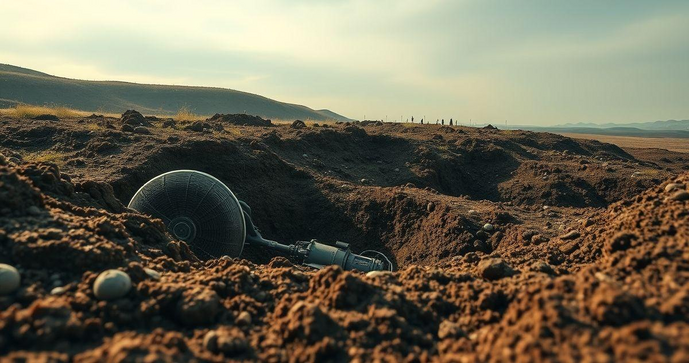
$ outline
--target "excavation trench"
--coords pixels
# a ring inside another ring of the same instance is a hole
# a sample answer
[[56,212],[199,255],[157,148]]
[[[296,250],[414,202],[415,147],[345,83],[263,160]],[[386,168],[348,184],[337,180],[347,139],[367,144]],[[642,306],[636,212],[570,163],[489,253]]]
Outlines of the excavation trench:
[[[239,199],[250,205],[254,223],[265,237],[285,243],[314,239],[327,243],[342,241],[350,243],[354,253],[369,249],[378,250],[388,255],[396,266],[401,267],[411,263],[431,263],[449,256],[487,248],[485,244],[475,244],[473,233],[479,228],[448,207],[440,204],[429,212],[427,195],[419,195],[419,189],[408,190],[402,187],[390,187],[380,188],[347,183],[340,180],[316,175],[268,150],[232,142],[205,141],[163,148],[138,166],[124,170],[122,177],[110,181],[117,197],[126,205],[139,187],[152,178],[165,172],[181,169],[198,170],[214,176],[227,185]],[[242,255],[258,263],[267,263],[275,254],[249,247]]]

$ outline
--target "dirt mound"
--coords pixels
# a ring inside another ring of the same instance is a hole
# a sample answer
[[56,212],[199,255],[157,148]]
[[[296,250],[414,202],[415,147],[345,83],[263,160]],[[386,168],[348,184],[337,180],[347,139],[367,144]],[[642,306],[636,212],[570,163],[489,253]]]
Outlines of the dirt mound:
[[127,110],[121,115],[120,122],[124,125],[128,125],[132,127],[143,126],[149,127],[153,125],[142,115],[142,114],[135,110]]
[[[329,267],[319,271],[294,266],[280,257],[266,266],[227,258],[200,262],[183,242],[172,240],[160,222],[124,209],[113,200],[112,187],[84,179],[78,185],[53,165],[0,163],[0,262],[16,266],[22,275],[21,288],[0,298],[0,353],[12,360],[685,360],[689,357],[689,201],[667,198],[689,184],[689,173],[655,186],[637,197],[614,204],[580,227],[580,238],[552,238],[537,244],[523,243],[528,234],[505,229],[502,241],[493,251],[456,251],[432,266],[411,265],[398,272],[377,272],[366,275]],[[405,221],[417,220],[438,234],[424,237],[424,241],[444,240],[443,225],[457,225],[457,220],[419,217],[406,220],[403,215],[421,213],[415,205],[434,194],[380,197],[382,205],[351,206],[355,219],[381,215],[377,210],[397,211]],[[93,284],[98,274],[109,267],[127,272],[134,286],[122,299],[101,302],[93,295]],[[443,214],[449,207],[439,201],[424,206],[425,212]],[[539,259],[539,251],[560,251],[559,262]],[[506,224],[512,217],[496,212],[493,224]],[[381,228],[385,222],[370,220],[371,229]]]
[[272,126],[272,122],[270,120],[266,120],[258,116],[249,115],[245,114],[215,114],[206,121],[214,121],[231,124],[231,125],[248,126]]

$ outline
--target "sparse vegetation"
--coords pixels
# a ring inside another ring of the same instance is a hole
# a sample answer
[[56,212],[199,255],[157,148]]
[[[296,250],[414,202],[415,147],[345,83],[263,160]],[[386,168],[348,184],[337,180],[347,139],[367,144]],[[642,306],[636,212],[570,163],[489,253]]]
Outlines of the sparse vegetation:
[[194,114],[189,108],[185,106],[185,107],[180,108],[176,115],[173,118],[177,121],[195,121],[204,119],[208,118],[207,116],[203,116]]
[[61,167],[66,163],[67,159],[67,153],[63,152],[59,152],[51,150],[47,150],[42,152],[30,153],[23,156],[23,160],[31,162],[46,162],[53,163]]
[[54,115],[60,118],[78,117],[84,115],[83,110],[82,112],[64,107],[58,107],[40,106],[21,104],[11,108],[2,110],[2,114],[5,115],[21,118],[32,118],[40,115],[49,114]]

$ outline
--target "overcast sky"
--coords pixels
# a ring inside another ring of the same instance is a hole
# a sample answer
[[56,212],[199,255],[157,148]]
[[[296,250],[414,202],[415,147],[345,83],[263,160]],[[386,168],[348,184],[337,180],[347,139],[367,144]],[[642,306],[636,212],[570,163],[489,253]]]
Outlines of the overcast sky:
[[337,0],[159,1],[64,1],[0,0],[0,62],[26,67],[63,77],[98,80],[121,80],[149,83],[215,86],[256,93],[282,101],[303,104],[316,109],[326,108],[353,118],[385,119],[414,118],[474,120],[503,124],[553,124],[569,122],[629,122],[689,118],[689,1],[639,1],[471,0],[439,1]]

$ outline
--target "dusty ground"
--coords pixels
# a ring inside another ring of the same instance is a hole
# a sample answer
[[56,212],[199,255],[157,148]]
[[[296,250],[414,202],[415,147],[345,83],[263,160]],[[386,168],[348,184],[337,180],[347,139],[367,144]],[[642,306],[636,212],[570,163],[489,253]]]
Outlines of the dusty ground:
[[[530,132],[409,125],[332,125],[294,129],[286,125],[254,127],[213,120],[199,126],[161,119],[147,120],[146,130],[122,131],[121,119],[96,117],[45,121],[0,118],[0,146],[5,157],[0,168],[0,262],[19,267],[23,279],[21,289],[0,299],[0,353],[13,358],[52,358],[57,361],[140,360],[271,360],[275,361],[414,360],[500,361],[505,360],[689,360],[689,271],[689,200],[673,200],[663,187],[671,181],[689,184],[689,161],[684,154],[658,151],[630,152],[609,144]],[[286,242],[314,238],[327,242],[345,240],[357,251],[370,247],[388,253],[400,272],[363,275],[330,267],[318,272],[292,265],[284,259],[249,249],[251,261],[226,259],[200,261],[184,243],[172,240],[160,222],[126,210],[123,205],[145,181],[163,172],[184,167],[204,171],[219,178],[252,207],[255,221],[265,236]],[[110,302],[97,301],[91,287],[98,273],[108,268],[120,268],[130,274],[135,285],[126,297]],[[144,267],[161,272],[159,281],[146,275]],[[490,233],[480,229],[486,222],[496,226]],[[57,294],[49,293],[56,287],[66,288]]]
[[645,149],[650,148],[662,150],[667,150],[684,153],[689,153],[689,139],[683,138],[651,138],[637,137],[617,136],[569,133],[564,133],[563,136],[579,139],[584,139],[595,140],[603,142],[615,144],[626,149],[630,148],[637,149]]

